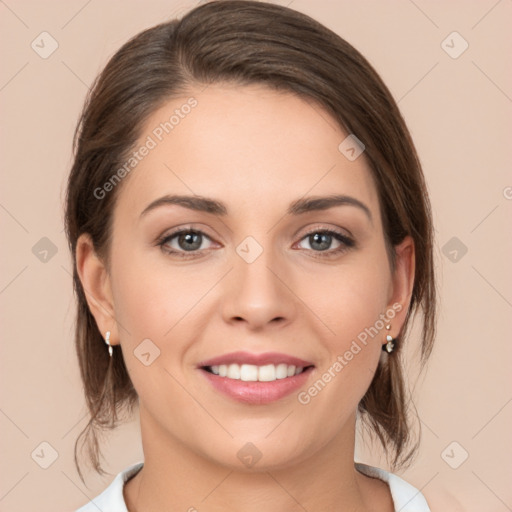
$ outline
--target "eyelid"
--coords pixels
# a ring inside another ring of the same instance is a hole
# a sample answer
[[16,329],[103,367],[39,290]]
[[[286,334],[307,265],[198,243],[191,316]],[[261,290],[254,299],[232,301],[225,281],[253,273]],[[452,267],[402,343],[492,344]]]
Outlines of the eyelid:
[[190,223],[186,224],[180,225],[165,231],[162,235],[158,236],[156,241],[160,241],[165,239],[179,234],[183,232],[195,232],[207,237],[212,241],[215,237],[219,238],[218,235],[210,235],[204,227],[203,229],[203,225],[199,223]]
[[[334,232],[343,236],[347,238],[353,239],[353,235],[348,229],[330,225],[323,224],[319,223],[321,224],[314,225],[310,228],[307,228],[306,232],[301,236],[304,237],[315,232],[322,231],[327,231]],[[294,236],[299,236],[301,230],[298,230]]]

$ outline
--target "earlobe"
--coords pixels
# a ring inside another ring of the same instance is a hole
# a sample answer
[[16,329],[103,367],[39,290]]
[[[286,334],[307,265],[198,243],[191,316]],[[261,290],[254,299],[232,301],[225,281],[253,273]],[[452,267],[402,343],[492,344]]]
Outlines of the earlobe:
[[83,234],[77,239],[76,252],[76,260],[77,270],[91,314],[94,316],[97,325],[100,332],[104,336],[107,331],[111,331],[110,342],[113,346],[118,343],[118,339],[117,326],[114,315],[114,304],[110,281],[110,277],[103,262],[98,256],[95,251],[91,238],[89,234]]

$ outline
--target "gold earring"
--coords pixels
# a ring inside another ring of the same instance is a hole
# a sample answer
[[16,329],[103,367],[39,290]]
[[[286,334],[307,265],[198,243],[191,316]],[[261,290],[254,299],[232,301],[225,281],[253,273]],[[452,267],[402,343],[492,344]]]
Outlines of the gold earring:
[[[382,350],[388,353],[388,354],[392,353],[395,347],[395,340],[391,335],[387,334],[386,339],[387,343],[383,345],[382,346]],[[389,331],[391,328],[390,324],[386,325],[386,329]]]

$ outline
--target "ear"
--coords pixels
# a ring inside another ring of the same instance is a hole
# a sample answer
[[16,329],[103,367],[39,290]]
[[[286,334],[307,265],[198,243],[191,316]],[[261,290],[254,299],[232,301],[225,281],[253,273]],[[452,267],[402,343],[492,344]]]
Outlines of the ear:
[[104,264],[95,252],[91,238],[89,234],[83,234],[77,239],[76,252],[76,260],[77,270],[87,301],[90,310],[95,319],[98,329],[104,338],[107,331],[111,332],[110,342],[112,346],[119,343],[119,338],[116,321],[114,315],[114,303],[109,274]]
[[395,261],[395,269],[390,288],[390,298],[388,303],[388,307],[396,311],[395,319],[390,322],[391,326],[390,335],[394,338],[398,336],[402,328],[410,304],[415,278],[415,249],[414,242],[411,236],[406,236],[400,244],[394,247],[396,256]]

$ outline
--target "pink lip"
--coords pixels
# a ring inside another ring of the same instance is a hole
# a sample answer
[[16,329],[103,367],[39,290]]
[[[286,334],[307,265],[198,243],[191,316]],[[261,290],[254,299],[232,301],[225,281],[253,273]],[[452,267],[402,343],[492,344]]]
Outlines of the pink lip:
[[256,405],[262,405],[277,401],[294,392],[304,385],[310,374],[313,368],[311,367],[299,374],[294,376],[269,382],[263,382],[255,381],[247,382],[218,376],[203,369],[199,370],[211,384],[217,390],[238,402]]
[[[258,354],[242,351],[238,351],[216,357],[199,363],[198,367],[206,378],[216,390],[239,402],[249,404],[262,405],[276,401],[292,393],[300,388],[308,378],[314,365],[308,361],[282,353],[270,352]],[[219,376],[209,372],[203,368],[222,364],[226,365],[233,364],[248,364],[260,366],[271,364],[277,365],[282,364],[293,365],[297,367],[308,368],[298,375],[269,382],[252,381],[248,382]]]
[[255,354],[242,351],[237,351],[210,359],[199,363],[198,366],[199,368],[207,366],[211,366],[225,364],[248,364],[260,366],[268,364],[272,364],[276,365],[281,364],[293,365],[297,367],[302,367],[313,366],[313,363],[296,357],[281,353],[274,352],[270,352],[259,354]]

